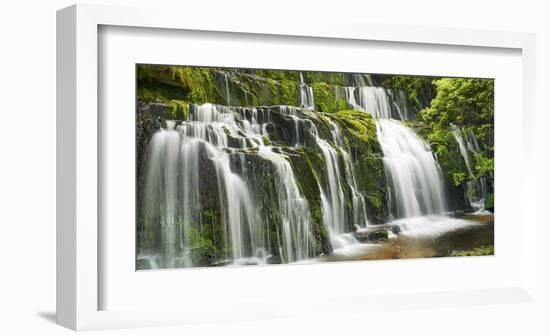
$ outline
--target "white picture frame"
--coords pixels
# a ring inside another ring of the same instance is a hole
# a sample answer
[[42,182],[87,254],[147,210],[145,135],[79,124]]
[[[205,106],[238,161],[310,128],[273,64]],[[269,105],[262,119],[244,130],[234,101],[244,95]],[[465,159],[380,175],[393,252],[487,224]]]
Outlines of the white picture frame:
[[[416,292],[412,291],[379,295],[357,296],[336,293],[307,299],[255,302],[223,300],[207,314],[205,306],[191,306],[155,311],[138,309],[103,309],[98,305],[101,283],[100,258],[110,256],[104,253],[99,242],[98,223],[100,217],[98,183],[101,133],[98,110],[99,57],[98,52],[99,26],[155,28],[189,31],[202,31],[277,36],[282,39],[298,36],[307,39],[323,38],[351,41],[374,41],[403,43],[407,45],[477,47],[514,50],[521,53],[521,115],[523,131],[521,147],[525,150],[521,166],[528,166],[534,162],[533,148],[535,123],[534,99],[535,71],[535,39],[533,34],[456,29],[412,27],[406,26],[343,22],[328,27],[319,22],[287,22],[283,25],[266,22],[259,26],[256,22],[235,19],[204,21],[200,16],[192,15],[183,20],[180,14],[164,10],[88,5],[76,5],[60,10],[57,15],[57,287],[57,323],[76,330],[119,328],[289,316],[308,310],[311,315],[322,313],[326,304],[339,303],[342,313],[358,310],[367,311],[371,309],[410,308],[448,306],[469,306],[479,304],[526,302],[536,298],[536,244],[534,239],[537,223],[535,201],[521,201],[521,224],[518,228],[521,232],[522,239],[517,281],[514,285],[445,290]],[[535,189],[535,175],[524,173],[520,184],[523,194]]]

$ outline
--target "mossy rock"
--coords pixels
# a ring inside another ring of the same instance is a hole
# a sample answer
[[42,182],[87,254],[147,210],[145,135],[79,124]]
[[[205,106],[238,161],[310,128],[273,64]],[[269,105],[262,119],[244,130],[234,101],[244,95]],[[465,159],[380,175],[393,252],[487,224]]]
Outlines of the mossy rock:
[[314,255],[329,254],[333,251],[330,242],[330,237],[327,229],[323,221],[319,184],[321,176],[324,174],[324,164],[319,154],[312,149],[304,148],[299,148],[299,155],[288,156],[293,169],[297,184],[302,194],[308,201],[311,218],[311,229],[314,239]]
[[329,115],[331,119],[337,123],[344,137],[344,141],[352,160],[353,165],[355,169],[357,185],[361,193],[365,195],[368,215],[370,221],[380,222],[384,221],[389,215],[387,196],[386,176],[383,161],[383,154],[377,137],[376,124],[370,113],[366,113],[352,110],[345,110]]

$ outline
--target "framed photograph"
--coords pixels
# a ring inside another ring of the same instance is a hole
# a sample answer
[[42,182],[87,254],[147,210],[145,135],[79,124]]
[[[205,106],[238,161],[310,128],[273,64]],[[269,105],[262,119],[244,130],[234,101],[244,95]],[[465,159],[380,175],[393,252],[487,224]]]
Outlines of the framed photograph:
[[528,148],[533,140],[534,37],[528,34],[343,23],[329,31],[319,23],[286,25],[243,23],[237,19],[207,23],[192,17],[184,21],[174,13],[131,8],[79,5],[58,11],[57,223],[57,323],[73,329],[99,329],[328,314],[327,304],[339,304],[339,313],[388,309],[524,302],[534,299],[536,217],[526,194],[536,181],[526,170],[534,155]]

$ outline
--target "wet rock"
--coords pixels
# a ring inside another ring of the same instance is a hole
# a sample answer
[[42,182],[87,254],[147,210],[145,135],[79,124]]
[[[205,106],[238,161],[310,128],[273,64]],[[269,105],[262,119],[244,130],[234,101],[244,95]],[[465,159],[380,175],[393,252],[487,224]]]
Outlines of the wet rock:
[[376,227],[372,228],[368,228],[356,231],[353,236],[360,242],[366,243],[367,242],[379,242],[388,240],[388,235],[389,235],[387,227]]

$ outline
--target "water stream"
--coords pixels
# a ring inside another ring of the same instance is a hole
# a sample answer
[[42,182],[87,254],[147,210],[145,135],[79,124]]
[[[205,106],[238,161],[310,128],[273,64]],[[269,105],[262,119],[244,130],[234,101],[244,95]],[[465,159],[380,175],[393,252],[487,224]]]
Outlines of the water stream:
[[451,124],[452,133],[459,147],[460,152],[466,166],[468,173],[468,179],[466,182],[466,190],[465,194],[468,201],[473,210],[480,213],[484,211],[485,207],[485,203],[487,196],[487,187],[485,179],[482,177],[476,178],[471,165],[470,157],[479,152],[479,146],[475,137],[471,131],[467,136],[463,136],[463,130],[453,124]]

